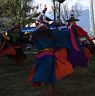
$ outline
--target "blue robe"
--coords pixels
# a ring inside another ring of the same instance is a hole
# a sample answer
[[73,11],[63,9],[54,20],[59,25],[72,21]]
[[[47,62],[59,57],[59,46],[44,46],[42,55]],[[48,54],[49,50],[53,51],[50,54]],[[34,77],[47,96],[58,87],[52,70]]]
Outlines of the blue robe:
[[[54,63],[53,47],[53,36],[52,31],[45,29],[44,30],[41,26],[41,28],[37,30],[32,34],[33,38],[33,42],[35,47],[38,51],[37,55],[34,69],[31,69],[35,71],[32,73],[33,75],[30,74],[31,79],[30,80],[32,84],[37,83],[35,84],[40,83],[54,83],[56,81]],[[45,50],[46,49],[48,50]]]

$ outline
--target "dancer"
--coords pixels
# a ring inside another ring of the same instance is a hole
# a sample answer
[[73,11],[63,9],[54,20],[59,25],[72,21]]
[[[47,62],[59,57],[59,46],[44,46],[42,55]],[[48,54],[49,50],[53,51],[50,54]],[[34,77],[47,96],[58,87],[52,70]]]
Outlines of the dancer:
[[2,33],[2,44],[0,50],[0,58],[4,56],[11,55],[16,55],[15,49],[10,45],[10,37],[4,33]]
[[[68,70],[65,69],[63,65],[62,67],[61,65],[62,68],[59,70],[61,70],[61,71],[55,71],[58,67],[56,69],[56,64],[55,60],[56,58],[58,59],[56,56],[55,58],[55,54],[54,41],[55,43],[54,39],[54,35],[52,30],[50,30],[50,28],[46,25],[48,25],[47,21],[43,19],[45,19],[41,13],[37,18],[36,20],[38,21],[36,23],[37,27],[35,32],[33,32],[32,36],[32,40],[34,44],[35,47],[38,51],[36,58],[36,62],[30,73],[28,77],[29,80],[32,84],[32,86],[37,87],[41,86],[42,85],[46,85],[47,89],[47,93],[54,93],[55,91],[55,82],[58,80],[63,79],[61,78],[71,74],[73,70],[72,67],[71,63],[70,66],[68,69]],[[63,71],[64,70],[68,72],[66,73],[68,74],[64,74],[64,71],[63,72],[62,71],[62,69],[63,67]],[[60,62],[64,65],[65,65],[64,61]],[[69,67],[69,62],[68,65]],[[59,75],[61,76],[58,76]]]
[[32,68],[31,72],[33,72],[34,69],[34,73],[30,73],[29,76],[29,80],[32,84],[32,86],[37,87],[41,86],[43,84],[47,86],[49,86],[47,90],[47,92],[51,92],[50,91],[54,92],[55,90],[54,83],[56,80],[54,68],[55,64],[54,66],[54,58],[53,53],[54,55],[53,48],[53,35],[51,31],[46,25],[41,23],[40,21],[38,25],[37,23],[37,30],[34,32],[33,32],[32,36],[33,40],[32,38],[35,47],[38,51],[37,54],[36,58],[37,58],[35,65],[36,66]]
[[21,47],[20,39],[19,34],[19,33],[16,34],[17,31],[19,31],[19,26],[17,26],[13,27],[10,31],[9,29],[9,34],[8,35],[4,34],[2,34],[2,35],[4,39],[4,43],[3,41],[2,47],[0,53],[0,57],[5,56],[6,56],[11,60],[17,63],[19,63],[25,60],[26,58],[26,57]]
[[91,56],[90,50],[86,48],[85,48],[81,45],[80,38],[80,37],[84,37],[89,41],[90,45],[92,42],[89,36],[85,30],[76,24],[77,23],[75,22],[80,20],[75,18],[73,13],[72,13],[70,18],[71,19],[67,20],[68,24],[68,28],[70,33],[71,42],[73,46],[73,49],[68,49],[68,58],[69,62],[71,62],[75,68],[77,66],[86,67],[88,64],[88,62]]
[[57,29],[53,30],[54,38],[54,43],[55,53],[54,51],[55,59],[55,71],[57,79],[61,80],[60,79],[62,78],[72,74],[73,72],[73,68],[71,63],[69,61],[68,63],[67,56],[67,48],[72,48],[71,42],[70,39],[69,32],[66,25],[59,21],[61,21],[58,15],[56,22],[55,20],[51,25]]
[[18,25],[14,26],[10,31],[9,29],[9,33],[11,40],[11,46],[15,49],[16,53],[16,55],[10,56],[8,56],[9,58],[15,61],[17,62],[15,63],[19,63],[22,62],[26,60],[26,55],[25,55],[21,45],[22,41],[21,43],[20,32],[19,33],[20,29],[20,25]]

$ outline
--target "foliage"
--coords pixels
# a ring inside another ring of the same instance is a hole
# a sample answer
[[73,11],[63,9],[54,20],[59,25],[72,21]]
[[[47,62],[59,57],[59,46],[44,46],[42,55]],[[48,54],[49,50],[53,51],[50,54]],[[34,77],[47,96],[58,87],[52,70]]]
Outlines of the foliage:
[[3,24],[6,26],[10,26],[14,25],[19,24],[23,26],[28,23],[32,22],[31,16],[30,18],[29,16],[32,9],[32,13],[33,11],[35,13],[33,10],[38,8],[32,4],[34,3],[30,0],[0,0],[0,2],[3,2],[1,3],[0,4],[0,10],[1,8],[0,12],[0,16],[2,20],[4,18],[5,21],[9,20],[8,21],[8,23],[6,24],[4,24],[5,22]]

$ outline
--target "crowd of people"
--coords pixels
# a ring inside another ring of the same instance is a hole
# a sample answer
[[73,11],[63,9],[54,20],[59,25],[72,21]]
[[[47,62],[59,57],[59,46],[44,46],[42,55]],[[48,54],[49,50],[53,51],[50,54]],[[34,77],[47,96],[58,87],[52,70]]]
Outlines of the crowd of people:
[[[41,85],[45,85],[47,88],[47,92],[50,93],[48,92],[52,93],[56,91],[55,83],[59,80],[67,76],[68,76],[72,75],[75,68],[78,67],[87,67],[89,61],[91,56],[91,52],[90,52],[89,48],[87,48],[81,40],[80,38],[83,37],[85,37],[92,46],[92,41],[91,39],[85,30],[75,23],[80,20],[76,19],[75,19],[73,14],[71,14],[71,16],[69,20],[67,20],[68,24],[68,25],[62,23],[59,17],[56,18],[58,19],[51,24],[47,23],[49,22],[45,19],[45,13],[47,9],[46,9],[40,13],[36,20],[36,30],[30,36],[28,45],[32,43],[35,49],[37,49],[36,60],[35,64],[33,65],[31,70],[28,76],[28,80],[31,82],[33,87],[40,87]],[[0,51],[0,57],[4,56],[5,55],[11,58],[15,58],[17,62],[20,58],[20,60],[25,60],[26,57],[21,47],[20,36],[18,30],[19,32],[19,26],[16,26],[10,30],[12,34],[11,33],[10,37],[6,36],[8,35],[2,34],[4,40],[2,44],[2,47]],[[52,26],[56,29],[52,29],[51,27]]]
[[[84,45],[83,47],[83,44],[80,38],[83,37],[85,37],[92,46],[92,41],[91,39],[85,30],[76,24],[76,21],[80,21],[77,19],[75,19],[73,14],[71,14],[71,16],[69,20],[67,20],[68,24],[68,25],[62,23],[59,17],[58,17],[56,21],[49,25],[45,18],[43,18],[44,13],[40,13],[36,20],[37,23],[36,30],[32,35],[32,40],[34,44],[35,47],[38,51],[36,55],[36,61],[31,70],[28,77],[29,81],[31,82],[33,87],[39,87],[42,85],[48,86],[47,87],[47,92],[50,93],[48,92],[52,93],[56,91],[55,82],[67,76],[72,75],[75,68],[78,67],[87,67],[91,56],[91,53],[89,49]],[[51,28],[51,26],[55,27],[56,28]]]

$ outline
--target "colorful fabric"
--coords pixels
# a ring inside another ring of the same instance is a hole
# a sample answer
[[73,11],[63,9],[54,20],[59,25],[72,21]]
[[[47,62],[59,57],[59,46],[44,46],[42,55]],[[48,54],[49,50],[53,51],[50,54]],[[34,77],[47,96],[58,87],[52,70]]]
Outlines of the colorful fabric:
[[16,55],[16,52],[14,48],[10,46],[10,47],[3,49],[0,51],[0,57],[8,55]]
[[53,48],[53,32],[51,30],[44,28],[43,29],[43,25],[42,27],[38,29],[34,32],[33,31],[32,37],[33,35],[32,40],[34,43],[35,48],[38,50],[42,50],[46,48]]
[[70,36],[70,33],[68,29],[66,28],[65,28],[61,30],[56,30],[58,29],[54,30],[54,44],[55,48],[73,48]]
[[[89,58],[90,60],[91,55],[90,51],[88,49],[84,48],[83,47],[81,44],[80,39],[79,41],[79,37],[86,37],[89,42],[91,42],[91,41],[88,35],[87,36],[87,32],[86,32],[79,26],[75,24],[71,26],[70,29],[72,32],[74,37],[75,43],[73,44],[74,48],[75,49],[68,49],[68,60],[71,64],[72,62],[73,67],[79,66],[83,67],[87,67],[88,63]],[[78,50],[76,50],[76,48],[80,49]],[[77,47],[75,47],[76,45]]]
[[34,43],[34,47],[37,49],[38,53],[37,53],[35,65],[30,72],[28,78],[29,80],[32,84],[32,86],[36,86],[36,87],[41,85],[41,83],[46,83],[44,84],[48,83],[50,84],[55,82],[56,81],[55,72],[54,54],[53,47],[53,36],[52,32],[53,33],[52,31],[48,29],[43,26],[39,28],[34,32],[33,32],[32,36],[33,36],[32,40]]
[[91,53],[89,49],[88,48],[84,48],[84,51],[83,51],[87,59],[89,60],[91,56]]
[[85,37],[89,42],[90,43],[93,41],[91,39],[85,30],[79,26],[78,25],[74,25],[76,29],[76,31],[79,37]]
[[75,69],[75,67],[80,67],[78,66],[83,67],[87,67],[88,63],[88,60],[85,55],[83,51],[76,51],[73,49],[67,49],[68,55],[67,56],[68,60],[72,65]]
[[74,48],[76,51],[79,51],[79,49],[76,43],[73,32],[72,33],[72,29],[70,25],[68,28],[69,28],[71,40]]
[[[51,52],[49,52],[46,54],[45,53],[47,52],[38,53],[37,59],[35,65],[35,67],[31,70],[35,70],[31,72],[35,72],[31,74],[32,78],[31,76],[31,80],[28,81],[31,81],[33,83],[40,83],[38,82],[43,83],[52,83],[56,81],[55,72],[54,65],[55,67],[54,62],[54,58],[52,50]],[[44,56],[41,54],[45,54]],[[52,53],[51,55],[49,54]]]
[[[77,31],[75,26],[73,25],[71,26],[69,26],[69,31],[65,31],[65,29],[63,30],[55,30],[54,33],[55,40],[54,41],[55,45],[54,43],[56,51],[59,56],[58,55],[56,56],[60,58],[59,60],[62,61],[64,60],[65,62],[71,64],[72,67],[73,65],[73,68],[81,66],[79,67],[87,67],[89,58],[90,58],[90,53],[87,54],[87,50],[84,50],[80,42],[78,34],[76,31]],[[59,49],[63,49],[67,50],[67,54],[66,52],[62,50],[62,51],[63,52],[59,51]],[[56,61],[59,62],[58,60]]]
[[57,80],[63,79],[62,78],[72,74],[73,72],[73,68],[71,63],[67,61],[67,50],[64,48],[59,48],[55,53],[55,73]]
[[38,52],[37,57],[38,58],[42,57],[48,54],[48,55],[52,55],[53,53],[52,54],[51,50],[46,50],[48,51],[44,50],[42,52],[42,50]]
[[[78,34],[76,30],[76,27],[72,25],[71,28],[72,32],[70,33],[73,34],[73,38],[71,35],[71,39],[73,46],[73,48],[77,51],[82,50],[83,50],[83,49],[80,42]],[[76,50],[75,46],[76,48],[77,46],[78,50]],[[74,39],[74,43],[73,40],[72,39]]]

